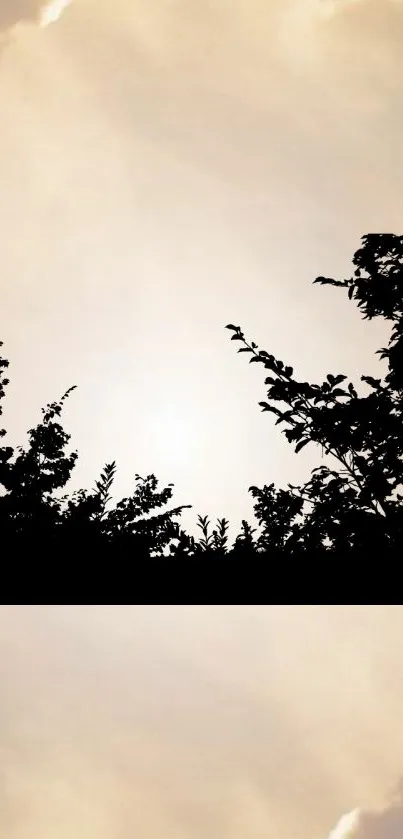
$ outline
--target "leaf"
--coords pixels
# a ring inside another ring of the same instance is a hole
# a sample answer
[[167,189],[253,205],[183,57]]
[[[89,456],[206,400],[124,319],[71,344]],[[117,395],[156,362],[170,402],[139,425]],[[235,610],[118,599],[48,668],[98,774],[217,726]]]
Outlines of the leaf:
[[347,378],[347,376],[345,375],[340,374],[336,376],[334,382],[335,385],[339,384]]
[[315,285],[315,283],[326,284],[335,286],[344,287],[345,286],[345,282],[323,277],[324,276],[321,276],[316,278],[313,282]]
[[250,353],[254,351],[251,348],[247,347],[241,347],[243,348],[239,348],[237,352],[240,353],[244,352],[248,352]]
[[366,382],[367,383],[372,387],[375,389],[379,389],[381,385],[381,379],[374,379],[374,378],[370,376],[362,375],[361,380]]
[[273,406],[266,402],[259,402],[258,404],[261,406],[263,411],[268,411],[274,413],[281,418],[282,418],[282,412],[277,408]]
[[353,296],[354,291],[354,287],[352,283],[350,286],[348,290],[348,298],[351,300]]
[[305,446],[310,442],[309,439],[304,439],[298,443],[295,449],[295,453],[297,453]]
[[335,490],[339,488],[343,483],[343,479],[339,476],[336,477],[327,482],[326,488],[328,491],[331,490]]
[[232,324],[228,324],[224,327],[227,329],[237,331],[241,328],[238,326],[236,326]]
[[289,442],[298,441],[302,438],[304,431],[304,426],[301,422],[298,425],[284,431],[286,437]]

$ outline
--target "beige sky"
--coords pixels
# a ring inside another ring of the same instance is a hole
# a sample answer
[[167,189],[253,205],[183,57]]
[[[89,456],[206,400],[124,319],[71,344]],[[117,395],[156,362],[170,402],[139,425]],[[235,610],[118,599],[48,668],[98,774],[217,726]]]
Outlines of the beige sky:
[[[401,790],[403,735],[403,611],[401,606],[290,606],[4,607],[0,608],[0,766],[0,828],[9,839],[131,839],[136,835],[149,839],[291,839],[326,839],[342,815],[360,808],[352,839],[400,839],[403,825]],[[347,839],[339,828],[331,839]]]
[[169,0],[74,0],[54,26],[39,28],[44,3],[0,0],[0,26],[4,37],[0,58],[0,211],[3,255],[0,285],[2,308],[1,336],[12,365],[6,419],[16,442],[39,417],[40,407],[73,384],[79,385],[66,410],[66,424],[81,455],[74,482],[90,486],[106,460],[119,461],[118,491],[129,492],[134,474],[152,472],[176,485],[175,501],[194,504],[195,512],[230,516],[236,523],[251,510],[248,485],[299,480],[317,463],[317,452],[295,455],[256,403],[264,397],[263,375],[237,356],[223,325],[235,321],[260,345],[292,363],[301,376],[323,377],[327,372],[371,372],[381,330],[363,323],[341,295],[310,285],[316,274],[336,275],[345,272],[364,232],[401,231],[403,154],[401,142],[403,5],[387,0]]

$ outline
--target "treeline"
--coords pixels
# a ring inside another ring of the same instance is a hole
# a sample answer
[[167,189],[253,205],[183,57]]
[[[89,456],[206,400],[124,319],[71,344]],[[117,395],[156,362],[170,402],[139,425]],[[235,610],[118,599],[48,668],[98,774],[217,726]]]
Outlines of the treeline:
[[[354,270],[352,278],[341,281],[320,277],[313,282],[341,287],[367,320],[380,316],[391,324],[389,345],[377,351],[387,368],[384,376],[361,375],[361,385],[348,381],[344,374],[329,374],[321,384],[298,380],[293,368],[246,339],[240,326],[228,324],[232,342],[238,342],[238,351],[263,367],[267,396],[260,404],[262,410],[273,414],[296,454],[309,443],[317,446],[326,463],[314,468],[307,483],[278,489],[272,484],[248,488],[254,499],[254,526],[245,521],[231,546],[228,540],[228,520],[220,519],[213,527],[206,517],[199,516],[200,537],[192,537],[181,527],[180,518],[184,506],[172,506],[173,484],[161,488],[155,475],[136,476],[133,495],[112,503],[111,492],[117,464],[107,463],[93,489],[68,492],[68,482],[79,455],[70,449],[70,438],[61,425],[62,408],[74,388],[43,409],[40,424],[29,430],[27,444],[14,448],[5,444],[0,446],[0,544],[14,550],[55,552],[68,550],[73,557],[84,550],[132,559],[169,556],[179,558],[294,558],[320,552],[350,556],[362,551],[381,554],[403,548],[403,237],[390,234],[370,234],[362,238],[362,245],[353,258]],[[0,357],[0,404],[6,393],[8,360]],[[0,435],[5,443],[5,430]]]

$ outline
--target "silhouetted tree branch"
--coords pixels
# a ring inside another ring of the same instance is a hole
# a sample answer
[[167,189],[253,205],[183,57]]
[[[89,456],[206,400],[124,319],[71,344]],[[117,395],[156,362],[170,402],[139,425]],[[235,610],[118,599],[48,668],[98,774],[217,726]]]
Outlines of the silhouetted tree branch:
[[329,374],[321,384],[297,381],[293,368],[257,346],[255,342],[247,342],[240,327],[228,323],[227,328],[233,332],[231,339],[242,344],[238,351],[250,354],[250,362],[261,363],[270,374],[265,379],[268,400],[260,403],[262,410],[275,414],[288,441],[295,444],[296,453],[310,443],[318,444],[324,453],[339,462],[337,471],[325,466],[316,467],[306,485],[275,491],[274,486],[249,489],[257,501],[254,510],[264,530],[257,543],[265,546],[269,544],[291,551],[302,548],[354,549],[373,546],[385,549],[402,545],[402,497],[398,491],[403,483],[402,455],[403,439],[402,409],[403,363],[403,237],[387,234],[371,234],[363,238],[363,246],[354,256],[355,273],[351,279],[340,281],[319,277],[315,282],[346,288],[349,299],[356,301],[366,320],[381,316],[394,323],[388,347],[377,352],[388,362],[388,373],[384,379],[364,375],[360,378],[371,389],[369,394],[359,396],[353,383],[343,374]]
[[[265,371],[266,399],[259,403],[263,411],[273,414],[288,442],[295,446],[296,454],[309,444],[317,445],[328,460],[312,470],[309,480],[299,486],[276,487],[272,484],[250,487],[258,528],[253,528],[245,520],[231,547],[228,541],[228,520],[222,517],[212,529],[208,516],[198,516],[199,539],[184,532],[179,522],[182,510],[191,505],[171,506],[173,483],[161,488],[155,475],[136,476],[132,495],[114,502],[112,492],[117,463],[106,464],[92,491],[81,489],[68,493],[67,486],[78,457],[77,452],[69,450],[70,438],[60,423],[63,406],[75,387],[43,409],[41,422],[28,432],[27,444],[18,447],[0,446],[0,531],[4,541],[32,546],[44,545],[58,551],[67,546],[72,555],[86,546],[94,557],[106,552],[112,561],[161,557],[197,559],[234,559],[312,556],[315,551],[353,555],[360,550],[384,552],[403,548],[403,237],[387,234],[367,234],[353,260],[355,268],[352,278],[341,280],[318,277],[315,283],[343,288],[367,321],[379,316],[392,325],[389,344],[377,352],[387,365],[385,376],[361,375],[365,393],[342,373],[328,374],[321,384],[298,380],[292,367],[246,339],[240,326],[228,324],[232,340],[240,344],[238,352],[248,354],[250,363],[260,363]],[[8,361],[0,356],[0,414],[6,390]]]

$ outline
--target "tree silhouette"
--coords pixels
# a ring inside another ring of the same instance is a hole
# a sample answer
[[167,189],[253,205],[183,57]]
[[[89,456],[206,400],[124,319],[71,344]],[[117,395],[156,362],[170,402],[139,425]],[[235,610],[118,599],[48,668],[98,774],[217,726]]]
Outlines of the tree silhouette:
[[[352,278],[342,281],[319,277],[314,282],[343,288],[366,320],[382,317],[392,325],[389,344],[377,352],[388,367],[384,377],[361,376],[363,394],[344,374],[328,374],[321,385],[297,380],[293,368],[246,339],[240,327],[228,323],[231,339],[242,344],[237,352],[250,354],[250,362],[262,364],[266,372],[267,398],[259,403],[263,411],[273,413],[288,442],[294,445],[296,454],[309,443],[319,447],[326,461],[312,470],[309,480],[301,485],[250,487],[258,529],[244,520],[231,548],[228,542],[228,520],[221,518],[212,530],[208,516],[198,516],[200,538],[187,534],[178,523],[185,505],[167,507],[173,496],[173,483],[161,488],[155,475],[135,476],[133,494],[116,502],[111,495],[117,463],[107,463],[92,490],[65,491],[77,459],[77,452],[69,450],[70,438],[60,423],[64,403],[74,390],[72,386],[61,399],[43,409],[41,422],[29,431],[26,446],[0,446],[0,533],[3,541],[32,550],[33,546],[49,548],[57,556],[66,548],[70,556],[86,550],[99,558],[103,550],[109,558],[140,559],[159,557],[204,559],[293,558],[316,553],[353,555],[364,549],[384,553],[403,549],[403,237],[390,234],[373,234],[365,236],[353,260],[355,270]],[[0,356],[0,406],[6,390],[8,361]]]
[[313,282],[344,288],[366,319],[381,317],[393,324],[389,345],[378,352],[388,365],[387,375],[376,379],[366,374],[360,377],[370,390],[366,395],[360,395],[344,374],[328,375],[321,385],[298,381],[292,368],[251,342],[247,342],[240,327],[228,323],[227,328],[233,332],[232,339],[243,344],[238,351],[251,354],[250,362],[261,363],[266,370],[267,400],[259,403],[264,411],[274,413],[288,441],[295,444],[296,453],[310,443],[317,445],[333,464],[317,466],[306,484],[276,490],[272,484],[261,489],[251,486],[250,491],[256,501],[254,509],[262,531],[256,542],[257,551],[280,550],[288,554],[319,549],[353,552],[359,549],[389,550],[403,547],[403,513],[401,493],[403,478],[403,237],[390,234],[372,234],[362,237],[363,245],[354,256],[353,263],[356,267],[352,278],[341,281],[320,277]]
[[[166,505],[172,497],[172,483],[160,491],[154,474],[143,478],[136,474],[133,495],[112,505],[110,493],[116,470],[116,463],[107,464],[92,492],[80,490],[62,495],[59,491],[65,488],[77,460],[77,452],[66,452],[71,437],[63,429],[59,422],[64,402],[75,388],[71,387],[59,402],[50,403],[43,411],[42,421],[28,432],[28,444],[17,448],[5,447],[0,448],[0,484],[3,490],[0,500],[0,522],[2,538],[6,540],[16,539],[27,544],[41,543],[55,547],[68,546],[72,549],[89,543],[94,548],[113,548],[115,556],[121,551],[131,552],[136,558],[162,555],[173,539],[177,539],[181,533],[175,518],[184,510],[184,505],[169,509],[155,515],[150,515],[153,511]],[[8,380],[5,376],[8,360],[0,358],[0,400],[4,395]]]

